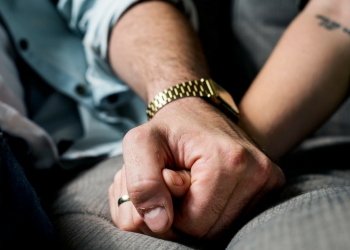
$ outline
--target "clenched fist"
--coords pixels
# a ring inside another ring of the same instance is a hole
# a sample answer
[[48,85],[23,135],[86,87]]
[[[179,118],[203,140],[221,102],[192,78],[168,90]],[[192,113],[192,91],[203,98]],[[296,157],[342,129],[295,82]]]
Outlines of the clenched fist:
[[[284,173],[264,153],[260,151],[245,133],[234,123],[212,105],[199,98],[185,98],[171,103],[162,108],[151,121],[130,131],[125,137],[123,145],[123,153],[125,164],[122,170],[117,173],[109,192],[112,217],[117,227],[123,230],[137,232],[165,239],[178,239],[178,232],[197,238],[211,239],[217,237],[226,228],[231,225],[246,208],[254,206],[263,196],[275,189],[282,187],[285,182]],[[130,196],[131,202],[122,203],[118,208],[118,199],[126,193]],[[180,204],[174,206],[172,197],[180,198]]]

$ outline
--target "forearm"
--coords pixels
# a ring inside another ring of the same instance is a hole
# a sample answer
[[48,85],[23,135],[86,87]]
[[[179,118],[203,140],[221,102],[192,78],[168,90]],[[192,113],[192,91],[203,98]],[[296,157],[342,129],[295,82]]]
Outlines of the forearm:
[[[343,101],[349,88],[350,64],[350,35],[343,29],[350,28],[349,14],[345,12],[350,10],[350,1],[344,0],[329,1],[323,0],[312,0],[304,11],[296,18],[286,31],[262,70],[240,103],[240,109],[241,115],[240,124],[246,132],[254,138],[262,148],[274,158],[279,158],[287,152],[309,133],[317,127],[329,117]],[[324,21],[324,17],[339,24],[341,26]]]
[[127,12],[118,22],[112,32],[109,47],[109,51],[110,61],[113,69],[145,102],[149,102],[161,91],[182,82],[209,76],[207,65],[198,40],[194,31],[185,16],[174,7],[167,3],[159,1],[152,1],[150,2],[140,3]]

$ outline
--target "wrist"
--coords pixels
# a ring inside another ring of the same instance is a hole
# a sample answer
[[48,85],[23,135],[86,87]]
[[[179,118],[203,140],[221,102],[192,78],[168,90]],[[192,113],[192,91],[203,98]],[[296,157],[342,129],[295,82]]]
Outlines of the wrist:
[[207,79],[201,78],[201,79],[180,83],[161,92],[149,103],[147,111],[147,116],[150,121],[158,111],[165,106],[170,103],[176,101],[183,98],[192,97],[198,97],[210,103],[215,106],[224,113],[231,119],[236,122],[238,122],[239,112],[235,103],[230,94],[223,88],[211,79]]
[[208,79],[210,78],[209,74],[202,72],[202,74],[178,74],[181,76],[175,76],[162,79],[158,79],[149,84],[146,85],[147,91],[147,104],[148,104],[154,100],[157,95],[165,90],[169,89],[181,83],[190,81],[203,78]]
[[206,123],[217,123],[217,127],[228,126],[224,124],[230,123],[234,124],[234,122],[228,118],[225,114],[218,109],[212,104],[208,102],[204,99],[197,97],[186,97],[172,102],[160,109],[154,117],[150,122],[165,122],[169,124],[178,124],[180,123],[185,126],[196,123],[199,121],[203,121]]
[[158,117],[162,117],[174,114],[174,112],[178,113],[179,112],[193,112],[193,110],[199,110],[211,108],[210,104],[208,103],[204,100],[200,98],[196,97],[189,97],[185,98],[179,99],[168,104],[159,110],[152,120]]

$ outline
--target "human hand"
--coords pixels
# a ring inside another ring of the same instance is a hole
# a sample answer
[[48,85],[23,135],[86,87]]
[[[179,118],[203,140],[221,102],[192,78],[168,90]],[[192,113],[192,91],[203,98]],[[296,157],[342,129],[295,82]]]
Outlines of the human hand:
[[[118,199],[127,193],[125,170],[125,164],[122,169],[118,171],[114,178],[114,183],[110,186],[109,193],[110,205],[112,217],[118,228],[125,231],[129,231],[141,233],[160,238],[175,240],[180,239],[178,234],[171,229],[170,229],[165,233],[161,234],[152,232],[145,224],[143,220],[136,210],[132,202],[126,202],[118,207]],[[191,179],[190,172],[186,170],[179,170],[175,171],[170,169],[163,169],[162,174],[164,181],[170,192],[173,198],[182,198],[187,192],[190,186]]]
[[[213,106],[198,98],[186,98],[169,104],[162,108],[151,121],[130,131],[126,136],[123,143],[125,164],[122,171],[116,174],[115,180],[110,189],[110,200],[112,217],[117,227],[123,230],[137,232],[165,239],[177,239],[178,231],[197,238],[211,239],[217,237],[226,228],[231,225],[244,210],[253,206],[263,197],[272,190],[282,187],[285,181],[284,176],[280,168],[271,161],[265,154],[261,152],[241,129]],[[166,176],[163,171],[166,167],[170,169],[191,171],[191,178],[179,190],[178,197],[184,196],[179,206],[174,209],[172,197],[177,195],[166,184]],[[123,194],[128,194],[132,202],[125,203],[118,208],[117,201]]]

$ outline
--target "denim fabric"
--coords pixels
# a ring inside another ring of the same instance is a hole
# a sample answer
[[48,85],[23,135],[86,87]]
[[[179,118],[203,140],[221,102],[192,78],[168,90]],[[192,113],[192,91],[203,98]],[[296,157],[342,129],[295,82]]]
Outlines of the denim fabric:
[[[53,228],[46,214],[41,207],[40,200],[26,177],[23,169],[16,159],[6,140],[1,132],[0,145],[0,216],[0,235],[1,249],[19,249],[23,248],[42,249],[53,249],[54,237],[54,233]],[[20,146],[16,144],[18,148]]]

